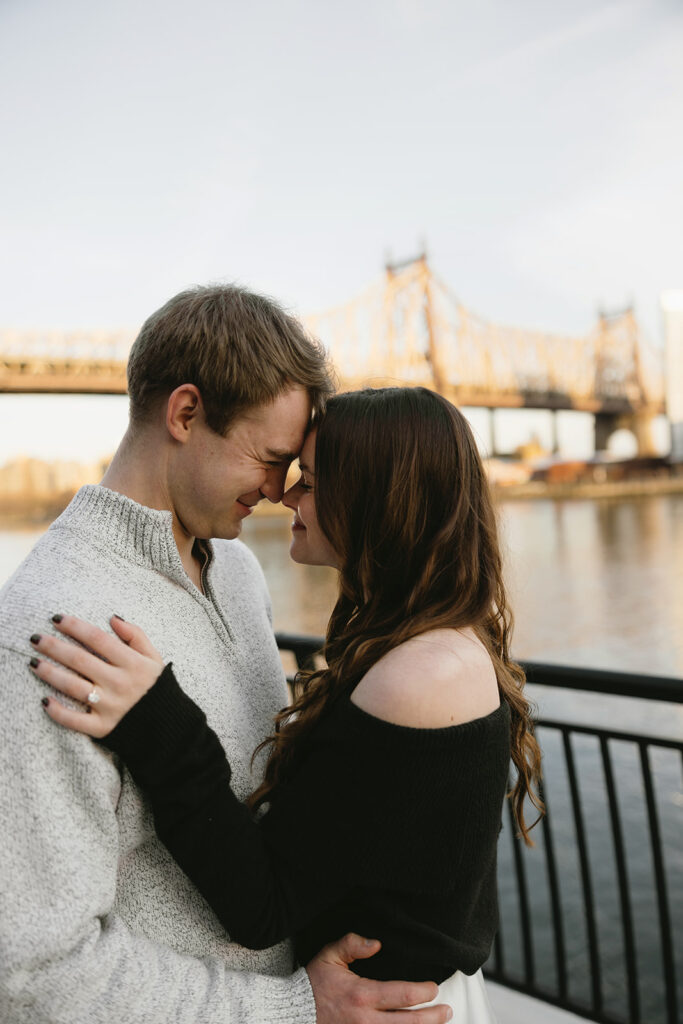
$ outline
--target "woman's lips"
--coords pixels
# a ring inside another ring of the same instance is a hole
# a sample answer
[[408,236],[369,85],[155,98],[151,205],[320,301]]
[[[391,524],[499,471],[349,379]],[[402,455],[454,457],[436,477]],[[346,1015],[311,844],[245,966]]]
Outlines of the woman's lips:
[[298,520],[294,519],[291,526],[292,532],[299,531],[305,531],[306,527]]

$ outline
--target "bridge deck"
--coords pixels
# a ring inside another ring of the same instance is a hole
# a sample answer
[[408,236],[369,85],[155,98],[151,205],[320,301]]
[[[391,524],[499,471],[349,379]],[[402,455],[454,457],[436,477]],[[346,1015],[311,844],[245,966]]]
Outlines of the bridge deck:
[[[127,394],[125,361],[99,360],[14,360],[0,358],[0,393],[67,394]],[[523,409],[570,410],[621,416],[636,413],[640,415],[657,416],[665,412],[664,400],[660,399],[646,403],[634,403],[625,395],[597,398],[556,391],[552,392],[477,388],[467,384],[446,384],[436,389],[456,405],[463,407]],[[428,376],[405,380],[385,374],[361,378],[340,377],[341,390],[355,390],[366,386],[379,387],[402,385],[418,385],[434,388],[436,383]]]

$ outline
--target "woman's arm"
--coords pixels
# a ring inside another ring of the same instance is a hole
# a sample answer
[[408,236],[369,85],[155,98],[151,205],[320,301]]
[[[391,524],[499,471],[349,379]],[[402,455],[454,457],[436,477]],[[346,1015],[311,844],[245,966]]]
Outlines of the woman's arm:
[[[231,770],[224,749],[199,708],[180,688],[169,664],[145,696],[102,743],[121,756],[138,783],[151,800],[157,833],[178,863],[190,877],[235,941],[252,949],[266,948],[293,934],[341,896],[348,887],[339,863],[331,859],[326,835],[315,831],[316,807],[309,805],[307,834],[292,835],[287,826],[273,828],[268,812],[257,821],[231,790]],[[321,870],[312,875],[300,862],[296,852],[302,842],[315,843],[321,858]]]
[[[79,641],[78,645],[47,635],[33,642],[37,652],[60,662],[59,666],[41,659],[33,671],[61,692],[81,702],[89,714],[51,699],[45,709],[54,720],[96,738],[123,758],[134,778],[151,800],[158,836],[209,903],[233,939],[251,949],[267,948],[295,932],[348,889],[343,859],[337,863],[324,844],[333,838],[314,828],[320,795],[299,793],[296,799],[308,806],[308,813],[297,822],[295,835],[281,816],[277,825],[268,813],[257,822],[230,789],[231,771],[225,752],[199,707],[186,695],[140,629],[113,619],[112,626],[128,643],[67,615],[54,623],[61,632]],[[318,844],[320,870],[306,869],[296,851],[303,844]]]

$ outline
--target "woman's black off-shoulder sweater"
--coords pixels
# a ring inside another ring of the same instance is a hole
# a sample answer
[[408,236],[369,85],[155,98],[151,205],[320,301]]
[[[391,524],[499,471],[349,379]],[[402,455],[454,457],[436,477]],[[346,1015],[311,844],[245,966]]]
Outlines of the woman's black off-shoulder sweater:
[[204,714],[181,689],[168,665],[155,685],[103,742],[121,756],[151,801],[159,837],[210,904],[234,941],[253,949],[264,948],[293,935],[298,962],[306,964],[324,945],[350,931],[383,941],[380,954],[353,964],[355,972],[374,978],[442,981],[457,970],[473,974],[487,959],[497,924],[496,849],[510,756],[510,718],[508,704],[475,721],[444,728],[420,729],[390,724],[359,709],[347,696],[340,697],[302,746],[294,775],[274,791],[268,811],[255,819],[230,790],[231,769],[218,738],[208,726]]

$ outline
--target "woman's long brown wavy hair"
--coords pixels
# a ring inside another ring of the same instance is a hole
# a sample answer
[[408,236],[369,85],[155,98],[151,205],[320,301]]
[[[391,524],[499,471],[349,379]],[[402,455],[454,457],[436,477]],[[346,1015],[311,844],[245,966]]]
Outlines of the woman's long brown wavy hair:
[[523,695],[524,672],[508,655],[512,620],[506,599],[496,521],[486,475],[470,427],[461,413],[441,396],[424,388],[388,388],[340,394],[330,399],[317,426],[315,469],[315,501],[319,525],[339,557],[339,596],[329,621],[323,651],[327,668],[298,673],[294,686],[294,702],[276,716],[275,733],[260,746],[270,748],[263,782],[248,801],[253,810],[269,799],[270,792],[294,770],[302,742],[339,696],[352,690],[366,673],[390,649],[430,629],[472,627],[493,659],[501,697],[510,705],[512,757],[517,775],[510,795],[518,827],[526,842],[531,845],[523,809],[527,796],[541,814],[544,806],[536,790],[540,776],[540,750],[534,736],[529,704]]

